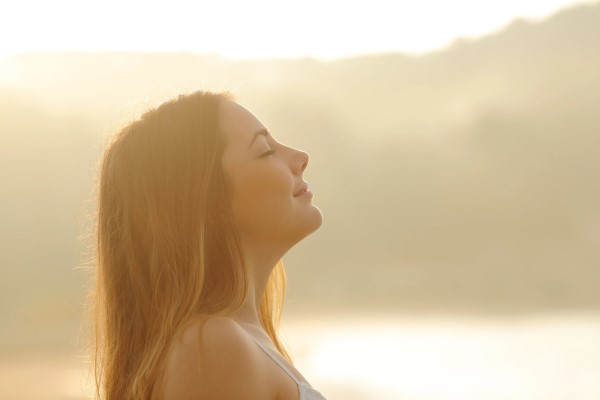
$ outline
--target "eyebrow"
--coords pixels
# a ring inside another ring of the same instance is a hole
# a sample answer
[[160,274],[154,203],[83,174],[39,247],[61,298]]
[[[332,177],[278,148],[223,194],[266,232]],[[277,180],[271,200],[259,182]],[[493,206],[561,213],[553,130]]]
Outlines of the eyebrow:
[[269,133],[267,129],[262,129],[254,133],[253,137],[251,142],[249,143],[248,148],[250,148],[253,143],[258,136],[262,135],[266,137],[269,136]]

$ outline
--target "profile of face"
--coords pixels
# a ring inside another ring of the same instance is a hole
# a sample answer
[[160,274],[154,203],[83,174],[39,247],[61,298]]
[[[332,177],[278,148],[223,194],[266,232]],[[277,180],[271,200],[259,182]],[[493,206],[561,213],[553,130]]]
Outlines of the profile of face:
[[313,194],[309,191],[302,191],[306,183],[303,178],[303,173],[308,163],[309,157],[307,153],[284,145],[276,141],[261,122],[249,111],[237,103],[227,100],[223,100],[220,107],[219,116],[220,129],[227,142],[221,161],[225,175],[231,187],[231,210],[244,244],[252,246],[274,246],[285,251],[311,233],[318,229],[322,223],[322,213],[312,202]]

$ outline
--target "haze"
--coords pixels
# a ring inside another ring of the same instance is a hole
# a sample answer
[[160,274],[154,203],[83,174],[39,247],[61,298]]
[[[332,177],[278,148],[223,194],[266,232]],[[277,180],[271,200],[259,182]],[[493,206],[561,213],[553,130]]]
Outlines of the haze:
[[446,1],[435,0],[407,1],[374,0],[367,2],[350,2],[341,0],[289,2],[276,0],[192,2],[183,0],[164,2],[106,0],[100,5],[73,0],[47,1],[13,1],[3,7],[3,14],[0,18],[0,37],[7,38],[0,46],[0,57],[29,52],[46,51],[124,51],[213,53],[230,58],[271,58],[312,57],[323,59],[386,52],[420,54],[446,46],[459,38],[477,37],[499,30],[517,18],[540,20],[568,6],[597,2],[589,0],[468,0]]
[[[354,56],[325,61],[319,59],[235,60],[197,52],[52,52],[18,54],[0,61],[0,399],[31,400],[86,399],[80,352],[86,337],[81,325],[83,304],[93,265],[86,264],[94,242],[90,242],[97,164],[107,137],[147,109],[179,94],[204,89],[231,90],[245,107],[255,113],[279,141],[307,151],[311,158],[304,176],[323,212],[324,225],[284,257],[289,282],[283,319],[283,336],[304,376],[331,400],[478,399],[584,400],[600,398],[600,3],[573,6],[541,21],[516,20],[495,33],[474,40],[456,40],[451,46],[414,57],[400,52]],[[172,28],[184,37],[182,43],[172,39],[168,11],[161,20],[151,5],[136,8],[124,4],[120,15],[102,8],[88,11],[96,17],[88,21],[64,17],[62,25],[47,16],[65,8],[65,3],[28,8],[34,17],[25,28],[38,25],[37,41],[12,32],[2,24],[2,49],[83,41],[80,50],[99,50],[89,32],[108,38],[128,26],[122,49],[154,43],[155,50],[186,46],[254,26],[265,40],[247,40],[250,50],[253,42],[269,42],[264,35],[285,27],[277,21],[271,26],[236,12],[237,19],[247,25],[211,27],[211,35],[182,35],[196,16],[179,13],[186,26]],[[306,41],[281,34],[290,45],[311,48],[310,27],[305,28]],[[315,30],[327,20],[344,28],[344,13],[314,23]],[[381,8],[381,34],[393,19]],[[455,10],[477,16],[478,4]],[[80,15],[85,5],[74,4],[71,15]],[[450,11],[436,7],[438,22]]]

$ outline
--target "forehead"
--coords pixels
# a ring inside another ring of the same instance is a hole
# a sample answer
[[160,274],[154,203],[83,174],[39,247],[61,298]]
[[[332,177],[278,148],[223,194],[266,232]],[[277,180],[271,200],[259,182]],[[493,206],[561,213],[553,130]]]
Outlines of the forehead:
[[219,126],[226,139],[228,148],[236,147],[245,149],[252,139],[255,132],[265,128],[261,121],[248,110],[242,106],[229,100],[223,100],[219,109]]

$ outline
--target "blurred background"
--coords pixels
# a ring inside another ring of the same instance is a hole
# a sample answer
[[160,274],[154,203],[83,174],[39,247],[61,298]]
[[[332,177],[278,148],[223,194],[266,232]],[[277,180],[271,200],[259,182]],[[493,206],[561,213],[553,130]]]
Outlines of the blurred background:
[[286,254],[288,290],[281,331],[300,372],[329,399],[473,399],[579,400],[600,397],[600,2],[567,0],[416,2],[373,1],[349,4],[340,1],[295,3],[266,1],[205,4],[134,2],[23,2],[5,5],[0,25],[0,319],[0,399],[90,399],[85,357],[86,334],[81,315],[91,272],[88,260],[97,165],[107,138],[145,110],[179,94],[201,89],[230,91],[265,124],[279,141],[307,151],[312,158],[304,175],[324,216],[323,227]]

